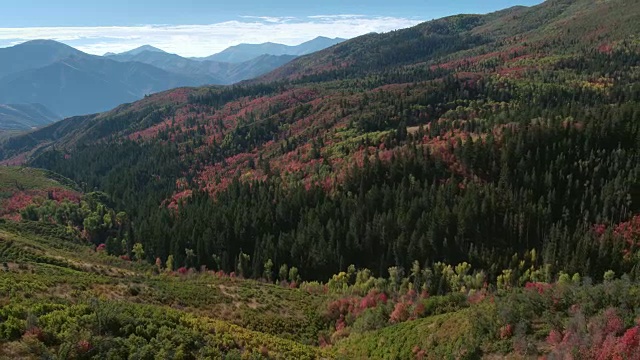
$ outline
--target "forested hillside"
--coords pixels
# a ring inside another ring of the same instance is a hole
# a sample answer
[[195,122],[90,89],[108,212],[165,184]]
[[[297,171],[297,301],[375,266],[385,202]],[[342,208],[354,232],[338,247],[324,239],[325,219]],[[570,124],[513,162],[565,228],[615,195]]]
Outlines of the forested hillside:
[[[215,359],[337,359],[372,358],[431,359],[528,358],[540,354],[549,359],[637,359],[640,352],[638,284],[629,275],[606,271],[601,282],[586,276],[561,272],[555,277],[549,266],[539,267],[537,251],[526,252],[512,269],[504,269],[495,280],[488,278],[486,272],[463,261],[455,266],[439,262],[423,267],[416,260],[409,270],[390,266],[382,277],[353,265],[321,283],[302,281],[298,268],[285,265],[275,268],[272,260],[265,263],[263,272],[253,280],[249,254],[240,254],[233,272],[177,267],[173,256],[147,263],[144,245],[135,243],[130,255],[112,256],[121,244],[103,240],[128,233],[132,225],[127,213],[114,211],[107,195],[97,192],[84,194],[77,193],[64,199],[57,197],[25,203],[20,212],[21,221],[0,220],[0,359],[123,359],[128,358]],[[0,174],[4,191],[9,183],[26,190],[53,186],[74,187],[72,182],[54,174],[27,168],[7,168]]]
[[[550,0],[537,6],[512,8],[486,15],[459,15],[384,34],[369,34],[300,58],[259,79],[232,86],[174,89],[100,114],[72,118],[1,143],[0,156],[6,164],[24,164],[58,173],[75,196],[60,198],[50,195],[16,205],[0,234],[7,250],[0,252],[0,261],[17,262],[6,241],[24,242],[48,236],[56,243],[67,236],[101,253],[92,261],[134,271],[145,307],[131,306],[131,318],[152,317],[146,325],[134,323],[104,332],[93,305],[65,304],[70,319],[86,314],[94,320],[78,321],[77,332],[64,334],[53,315],[43,318],[48,348],[57,351],[79,339],[102,345],[89,358],[104,355],[110,341],[128,345],[128,356],[147,345],[184,342],[186,359],[208,354],[285,358],[297,355],[285,352],[295,341],[304,356],[338,358],[472,359],[510,354],[515,357],[545,355],[550,359],[638,359],[638,281],[640,274],[640,44],[640,3],[636,0]],[[231,339],[214,337],[224,325],[173,313],[161,326],[158,311],[168,305],[206,317],[215,313],[200,290],[218,286],[222,294],[230,287],[240,286],[237,309],[228,308],[222,319],[244,328],[226,331],[243,335]],[[20,308],[10,311],[17,325],[3,330],[7,341],[17,342],[21,332],[36,326]],[[0,294],[25,293],[18,284],[29,269],[19,269]],[[269,294],[264,313],[243,308],[257,309],[252,291]],[[105,290],[82,284],[71,286],[90,299]],[[178,325],[185,337],[180,342],[159,329]],[[131,296],[115,291],[106,298],[133,301]],[[245,330],[269,335],[256,343]],[[275,306],[272,296],[285,300],[288,310]],[[120,281],[100,277],[99,282],[114,285]],[[272,284],[263,285],[234,278],[254,279]],[[25,308],[33,305],[25,294]]]
[[537,251],[536,266],[548,266],[551,274],[578,273],[600,280],[607,270],[637,276],[640,197],[640,84],[640,44],[636,37],[640,30],[638,1],[548,1],[532,8],[518,7],[487,15],[459,15],[389,33],[366,35],[296,60],[261,79],[230,87],[176,89],[103,114],[71,119],[4,143],[0,155],[11,162],[26,158],[29,165],[53,170],[76,181],[86,190],[106,192],[115,207],[131,216],[131,232],[103,239],[113,255],[131,255],[134,242],[144,245],[146,261],[174,259],[176,267],[235,271],[240,257],[247,255],[251,278],[263,275],[265,262],[298,267],[302,279],[323,280],[353,264],[383,276],[391,265],[408,270],[416,260],[425,267],[440,261],[455,264],[466,261],[495,281],[503,269],[517,271],[518,259],[531,250]]

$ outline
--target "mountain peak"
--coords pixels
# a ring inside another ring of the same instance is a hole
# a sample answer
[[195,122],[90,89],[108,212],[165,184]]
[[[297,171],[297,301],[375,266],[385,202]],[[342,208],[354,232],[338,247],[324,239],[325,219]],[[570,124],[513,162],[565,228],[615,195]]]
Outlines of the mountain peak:
[[36,39],[34,40],[27,41],[21,44],[24,44],[22,45],[30,44],[34,45],[51,44],[63,44],[59,42],[54,40],[48,39]]
[[326,48],[346,40],[339,38],[332,39],[328,37],[320,36],[300,44],[293,46],[270,42],[255,44],[248,44],[244,43],[229,47],[221,52],[199,60],[207,60],[223,62],[239,63],[250,60],[262,55],[289,55],[300,56],[312,53]]
[[[146,51],[163,53],[167,53],[163,50],[150,45],[144,45],[134,49],[118,54],[119,55],[127,54],[128,55],[136,55]],[[104,55],[106,56],[114,55],[116,54],[109,53]]]
[[42,67],[74,55],[81,56],[88,56],[88,55],[63,43],[52,40],[33,40],[13,46],[5,48],[0,48],[0,78],[10,74],[17,73],[26,70]]
[[21,43],[13,46],[17,48],[24,47],[46,47],[53,48],[68,49],[72,49],[72,47],[68,45],[54,40],[44,39],[35,39],[37,40],[32,40]]
[[318,40],[327,41],[344,41],[347,39],[337,37],[333,38],[328,37],[324,36],[317,36],[317,37],[309,41],[320,41]]

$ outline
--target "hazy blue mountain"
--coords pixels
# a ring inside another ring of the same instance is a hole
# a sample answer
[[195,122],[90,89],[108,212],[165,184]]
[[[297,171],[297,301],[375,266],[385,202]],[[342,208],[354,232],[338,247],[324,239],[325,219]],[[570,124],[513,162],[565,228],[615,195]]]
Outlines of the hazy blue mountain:
[[317,38],[295,46],[273,43],[269,42],[260,44],[241,44],[227,48],[221,52],[198,60],[204,60],[237,63],[248,61],[264,54],[273,55],[292,55],[299,56],[309,54],[329,47],[344,41],[346,39],[337,38],[333,39],[325,37],[317,37]]
[[41,127],[50,124],[62,118],[60,116],[54,113],[41,104],[0,104],[0,130],[28,130]]
[[[297,58],[295,55],[267,55],[265,54],[250,60],[232,65],[227,72],[226,75],[228,83],[233,83],[254,78],[267,73]],[[210,63],[210,61],[205,61],[202,63]]]
[[[245,62],[198,61],[181,57],[147,45],[119,54],[100,56],[90,55],[59,42],[48,40],[35,40],[7,48],[0,48],[0,104],[41,104],[55,114],[54,118],[95,113],[108,110],[120,104],[138,100],[149,94],[177,87],[190,86],[230,84],[256,77],[271,71],[294,59],[297,54],[287,55],[266,55],[262,53],[252,56]],[[327,46],[338,39],[319,38],[295,47],[287,47],[282,51],[302,53],[310,51],[318,46]],[[12,115],[11,126],[16,128],[18,115]],[[30,127],[39,125],[27,122],[25,126]]]
[[120,104],[137,100],[148,94],[176,87],[202,85],[206,83],[195,78],[169,72],[150,65],[138,62],[120,62],[97,56],[82,54],[64,59],[43,67],[13,74],[0,79],[0,103],[39,103],[63,116],[93,113],[108,110]]
[[230,84],[262,75],[296,58],[296,56],[290,55],[274,56],[276,55],[260,55],[247,61],[239,63],[222,62],[214,61],[197,61],[192,59],[184,58],[178,55],[157,51],[143,51],[136,53],[130,52],[106,56],[107,58],[123,62],[139,62],[155,66],[161,69],[175,73],[197,78],[202,82],[208,84]]
[[342,42],[346,41],[346,39],[340,38],[333,38],[324,37],[320,36],[312,40],[305,42],[294,47],[294,53],[283,53],[289,55],[295,55],[300,56],[309,54],[332,46]]
[[212,70],[210,64],[208,64],[161,51],[146,50],[139,52],[135,49],[129,52],[105,56],[107,58],[121,62],[138,62],[152,65],[161,69],[179,74],[196,77],[204,84],[224,84],[228,82],[222,77],[218,76],[215,65]]
[[73,55],[80,56],[86,54],[67,45],[55,41],[47,40],[34,40],[11,47],[5,48],[0,48],[0,79],[4,76],[26,70],[42,67],[63,59]]
[[166,53],[165,51],[150,45],[144,45],[137,48],[118,54],[111,53],[107,53],[103,56],[121,55],[119,56],[134,56],[139,54],[143,52]]

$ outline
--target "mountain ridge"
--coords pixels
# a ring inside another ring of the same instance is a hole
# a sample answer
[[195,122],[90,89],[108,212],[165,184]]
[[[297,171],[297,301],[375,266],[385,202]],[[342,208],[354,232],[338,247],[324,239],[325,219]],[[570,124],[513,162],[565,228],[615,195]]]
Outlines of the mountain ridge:
[[142,46],[120,53],[116,54],[112,53],[108,53],[102,56],[108,56],[108,54],[117,55],[129,55],[134,56],[146,51],[162,53],[167,53],[166,51],[150,45],[142,45]]
[[[184,87],[161,92],[99,114],[67,119],[0,143],[0,160],[23,167],[0,167],[0,256],[5,302],[0,334],[0,357],[40,356],[79,357],[150,357],[400,359],[554,358],[635,359],[640,355],[640,59],[640,7],[637,0],[551,0],[536,6],[512,8],[484,15],[458,15],[383,34],[368,34],[297,59],[262,77],[228,86]],[[51,175],[67,184],[77,184],[85,193],[53,191],[40,175]]]
[[297,45],[287,45],[271,42],[256,44],[239,44],[228,48],[219,53],[202,58],[195,58],[201,62],[207,60],[214,61],[237,63],[248,61],[262,55],[292,55],[299,56],[308,54],[337,44],[346,40],[341,38],[331,38],[319,36],[313,39]]
[[297,56],[287,55],[263,55],[238,63],[232,63],[206,60],[200,61],[181,57],[178,55],[162,52],[146,51],[142,51],[133,55],[129,54],[121,54],[108,56],[107,58],[122,62],[139,62],[151,65],[170,72],[198,78],[204,82],[209,84],[228,85],[255,77],[293,60]]
[[[316,68],[323,68],[321,72],[343,72],[354,64],[352,58],[357,57],[369,61],[358,66],[380,72],[387,64],[371,62],[367,57],[367,52],[379,45],[381,39],[385,39],[384,48],[391,48],[394,40],[407,47],[394,50],[408,56],[403,61],[409,64],[422,61],[433,64],[442,59],[440,55],[427,47],[423,56],[419,51],[411,51],[425,46],[419,43],[434,34],[440,37],[466,37],[467,43],[461,43],[462,48],[450,52],[447,56],[451,58],[471,56],[464,51],[488,52],[485,45],[491,45],[491,50],[497,52],[513,47],[514,42],[520,41],[526,44],[525,38],[531,37],[530,41],[534,44],[546,38],[559,40],[564,38],[568,46],[564,47],[555,46],[552,50],[556,53],[561,53],[567,49],[575,50],[586,44],[596,41],[603,43],[609,38],[615,39],[620,34],[629,34],[637,28],[635,21],[637,13],[634,7],[634,1],[558,0],[550,0],[537,5],[528,7],[524,6],[509,8],[484,15],[467,14],[455,15],[422,23],[414,27],[398,30],[388,34],[370,34],[359,36],[357,42],[347,41],[309,56],[304,56],[254,80],[265,82],[287,79],[296,79],[318,75]],[[613,26],[601,27],[602,13],[606,14],[606,18]],[[403,41],[402,36],[408,37],[411,41]],[[396,62],[391,62],[390,66],[398,66]],[[445,48],[447,44],[438,44]]]
[[34,68],[41,67],[70,56],[84,54],[80,51],[65,44],[51,40],[33,40],[7,48],[0,48],[0,79],[10,74],[19,72]]
[[0,103],[41,103],[62,117],[106,111],[120,104],[138,100],[148,94],[181,86],[223,85],[231,84],[261,75],[292,60],[294,56],[284,55],[259,55],[247,61],[236,63],[230,63],[207,61],[198,61],[181,57],[151,46],[145,45],[120,54],[107,54],[103,56],[90,55],[64,44],[51,40],[34,40],[7,48],[0,48]]
[[[213,266],[210,249],[225,249],[224,267],[230,271],[242,248],[259,265],[270,257],[305,268],[303,275],[313,279],[329,277],[352,262],[380,273],[391,266],[410,268],[414,257],[457,262],[467,261],[486,270],[494,263],[508,264],[513,255],[534,247],[554,263],[567,263],[566,271],[593,272],[576,264],[588,263],[584,252],[577,263],[565,261],[548,246],[577,246],[576,241],[590,237],[589,230],[602,224],[617,226],[631,214],[624,196],[606,200],[617,204],[615,218],[603,210],[582,217],[579,210],[587,190],[573,188],[576,176],[597,184],[591,194],[631,194],[637,154],[635,145],[637,131],[624,99],[636,99],[640,44],[633,40],[640,23],[629,21],[640,16],[633,2],[617,1],[605,3],[584,0],[577,2],[557,1],[485,15],[458,15],[385,34],[366,35],[298,59],[265,77],[232,85],[169,90],[101,114],[70,120],[8,140],[0,149],[0,157],[48,168],[89,186],[107,189],[129,213],[151,214],[140,219],[136,234],[145,242],[164,259],[170,254],[183,265],[187,260],[183,248],[192,249],[201,265]],[[583,174],[580,166],[594,165],[590,152],[608,164],[627,164],[618,169],[625,181],[599,183],[592,168]],[[565,218],[554,186],[577,193]],[[591,24],[609,5],[618,12],[605,18],[606,23]],[[393,223],[409,215],[411,230],[400,231]],[[624,147],[624,161],[617,161],[613,143]],[[411,210],[414,198],[432,206]],[[572,236],[548,233],[567,226]],[[540,225],[516,221],[541,216]],[[536,181],[531,194],[519,190],[532,181]],[[371,212],[359,213],[353,206],[364,203]],[[518,203],[526,203],[534,213],[521,213]],[[386,228],[385,239],[376,235],[380,227]],[[365,249],[373,249],[366,257],[357,257]],[[206,221],[204,216],[221,220],[217,224]],[[201,224],[201,232],[193,233],[194,224]],[[527,172],[528,163],[541,165]],[[252,229],[250,236],[236,229]],[[462,209],[477,209],[469,216]],[[235,228],[223,219],[234,219]],[[595,36],[589,30],[601,28]]]
[[[502,43],[502,28],[515,26],[517,33],[532,31],[523,27],[517,16],[527,15],[535,20],[547,18],[549,8],[556,14],[561,14],[568,9],[583,7],[586,3],[596,9],[586,15],[595,14],[608,3],[585,0],[574,2],[566,0],[554,0],[530,7],[513,7],[485,15],[456,15],[423,23],[413,27],[386,34],[367,34],[310,55],[300,57],[273,71],[255,79],[244,81],[240,85],[260,87],[271,82],[290,81],[299,82],[309,81],[312,85],[318,76],[322,81],[335,79],[337,75],[352,67],[354,62],[348,58],[340,60],[335,57],[345,54],[352,58],[356,56],[363,57],[366,61],[358,66],[369,68],[373,72],[379,71],[387,66],[384,62],[372,63],[367,62],[366,57],[368,45],[375,42],[383,42],[387,45],[399,41],[402,36],[407,36],[411,39],[417,39],[433,30],[438,41],[445,36],[456,36],[471,29],[471,33],[498,34],[498,46],[487,46],[489,41],[475,35],[466,35],[461,49],[455,48],[448,54],[431,54],[432,58],[424,58],[419,54],[409,54],[410,61],[427,64],[432,68],[437,68],[443,64],[465,56],[485,53],[492,54],[505,47],[514,46],[512,42]],[[635,16],[634,11],[623,11],[629,17]],[[321,63],[323,67],[319,73],[314,67]],[[158,99],[164,99],[167,93],[158,94]],[[629,2],[616,0],[617,3],[628,4]],[[189,93],[199,93],[198,89],[193,89]],[[410,48],[415,45],[409,43],[405,48]],[[582,18],[578,18],[573,22],[580,22]],[[558,19],[552,18],[550,24]],[[400,63],[399,67],[404,68],[404,64]],[[529,49],[538,49],[530,45]],[[356,68],[354,74],[360,74]],[[182,94],[184,90],[176,90]],[[179,98],[186,100],[181,94]],[[528,51],[524,47],[521,51]],[[373,45],[374,48],[382,45]],[[475,58],[481,59],[482,55]],[[448,46],[445,41],[444,46]]]
[[[176,74],[170,73],[147,64],[139,63],[121,63],[100,57],[83,54],[66,58],[40,68],[28,70],[4,77],[0,83],[0,101],[7,103],[33,102],[42,104],[65,117],[76,114],[88,114],[107,110],[119,104],[135,101],[147,94],[182,85],[204,85],[199,80]],[[94,89],[88,93],[87,89]]]

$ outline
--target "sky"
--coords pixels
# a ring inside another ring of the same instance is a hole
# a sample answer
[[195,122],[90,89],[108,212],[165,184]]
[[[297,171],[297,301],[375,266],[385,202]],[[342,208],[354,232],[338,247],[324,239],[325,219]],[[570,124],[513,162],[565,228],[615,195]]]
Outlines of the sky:
[[350,38],[372,32],[386,32],[415,25],[421,22],[459,13],[485,13],[517,5],[536,5],[542,0],[291,0],[157,0],[145,1],[123,0],[4,0],[0,8],[0,47],[12,46],[28,40],[49,39],[60,41],[89,53],[99,55],[109,52],[122,52],[147,44],[184,56],[208,56],[238,43],[255,43],[272,42],[295,45],[319,36]]

